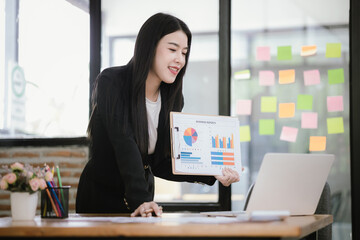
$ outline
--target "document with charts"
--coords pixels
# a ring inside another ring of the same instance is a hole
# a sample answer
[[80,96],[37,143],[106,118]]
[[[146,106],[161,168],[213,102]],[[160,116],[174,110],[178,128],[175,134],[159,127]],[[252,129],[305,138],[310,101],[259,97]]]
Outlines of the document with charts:
[[174,112],[170,112],[170,119],[171,138],[172,148],[172,162],[173,174],[198,175],[222,175],[222,168],[227,167],[237,170],[240,175],[242,171],[240,143],[239,120],[235,117],[222,116],[202,115],[189,114]]

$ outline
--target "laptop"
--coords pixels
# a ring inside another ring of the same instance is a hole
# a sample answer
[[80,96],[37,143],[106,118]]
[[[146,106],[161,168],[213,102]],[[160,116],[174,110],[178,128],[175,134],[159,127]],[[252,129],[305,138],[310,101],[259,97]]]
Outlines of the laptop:
[[[283,153],[267,153],[264,157],[260,168],[245,211],[246,213],[271,211],[275,212],[287,212],[291,215],[310,215],[314,214],[329,174],[330,170],[335,158],[334,154],[305,154]],[[241,211],[224,211],[222,212],[213,212],[210,214],[202,213],[207,215],[228,216],[232,216],[244,213]]]

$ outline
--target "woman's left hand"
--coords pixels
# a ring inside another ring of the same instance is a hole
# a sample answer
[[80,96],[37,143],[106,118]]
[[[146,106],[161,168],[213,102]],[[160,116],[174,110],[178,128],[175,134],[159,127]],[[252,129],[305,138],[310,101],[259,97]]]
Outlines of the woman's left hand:
[[157,204],[156,202],[152,201],[150,202],[145,202],[138,207],[131,215],[131,217],[139,216],[144,217],[150,217],[154,214],[159,217],[162,215],[162,207]]
[[230,186],[232,183],[240,181],[240,177],[237,171],[234,170],[230,168],[223,168],[222,171],[223,175],[218,175],[214,177],[225,186]]

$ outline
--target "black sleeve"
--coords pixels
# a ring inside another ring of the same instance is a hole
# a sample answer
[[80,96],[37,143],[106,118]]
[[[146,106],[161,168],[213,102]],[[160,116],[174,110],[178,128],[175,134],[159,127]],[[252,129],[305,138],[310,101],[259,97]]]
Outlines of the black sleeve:
[[110,141],[115,154],[115,161],[125,187],[125,198],[129,206],[130,210],[134,210],[143,202],[152,200],[152,194],[148,192],[147,182],[145,179],[145,174],[141,155],[135,140],[130,131],[125,134],[123,124],[129,124],[127,119],[124,116],[124,111],[128,111],[129,102],[127,102],[125,97],[121,96],[120,88],[115,76],[103,72],[100,77],[97,88],[97,108],[107,132]]

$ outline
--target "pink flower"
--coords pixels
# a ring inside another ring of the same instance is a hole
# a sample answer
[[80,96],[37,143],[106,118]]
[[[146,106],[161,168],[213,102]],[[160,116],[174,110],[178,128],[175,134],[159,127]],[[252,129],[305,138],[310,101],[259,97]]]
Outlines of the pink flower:
[[12,173],[9,173],[5,175],[3,179],[4,179],[8,182],[6,183],[13,184],[17,179],[17,178],[16,174]]
[[45,189],[47,186],[45,180],[41,178],[40,180],[39,178],[39,186],[41,190]]
[[21,172],[24,168],[24,165],[20,163],[17,162],[13,164],[9,167],[13,170],[21,170]]
[[27,177],[30,178],[34,175],[33,172],[29,171],[27,173]]
[[29,183],[29,184],[31,188],[34,192],[38,190],[40,185],[39,183],[39,179],[38,178],[34,178],[30,180]]
[[45,180],[48,181],[52,181],[53,179],[53,174],[49,171],[47,172],[46,172],[45,176]]
[[8,188],[8,184],[6,180],[3,178],[2,178],[0,182],[0,187],[2,190],[6,190]]

